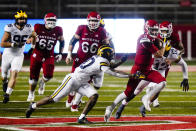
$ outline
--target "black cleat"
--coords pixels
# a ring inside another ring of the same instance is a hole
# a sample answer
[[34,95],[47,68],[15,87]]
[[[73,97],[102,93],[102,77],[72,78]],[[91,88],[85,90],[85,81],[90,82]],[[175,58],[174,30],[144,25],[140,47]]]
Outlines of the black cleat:
[[9,94],[4,94],[4,96],[3,103],[6,104],[9,100]]
[[146,110],[144,105],[143,104],[140,108],[140,112],[143,118],[144,117],[146,116]]
[[124,109],[125,105],[121,104],[118,109],[115,116],[115,119],[119,119],[121,116],[121,114]]
[[32,104],[36,103],[34,102],[30,104],[29,109],[27,109],[26,114],[26,118],[30,118],[31,114],[36,110],[32,108]]
[[81,119],[78,118],[77,122],[81,124],[92,124],[94,122],[89,121],[84,117]]
[[2,88],[3,86],[3,91],[6,93],[7,88],[8,84],[8,82],[3,82]]

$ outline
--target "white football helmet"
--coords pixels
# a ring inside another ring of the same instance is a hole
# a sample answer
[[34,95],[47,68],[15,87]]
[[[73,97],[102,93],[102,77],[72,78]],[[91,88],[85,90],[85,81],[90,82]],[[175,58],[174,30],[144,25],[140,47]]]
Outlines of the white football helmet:
[[100,20],[101,18],[99,14],[100,13],[98,13],[94,11],[92,12],[90,12],[87,17],[88,25],[88,26],[90,30],[94,30],[98,28],[100,24]]
[[56,27],[56,23],[57,19],[56,15],[53,13],[47,13],[44,18],[46,27],[50,29],[52,29]]

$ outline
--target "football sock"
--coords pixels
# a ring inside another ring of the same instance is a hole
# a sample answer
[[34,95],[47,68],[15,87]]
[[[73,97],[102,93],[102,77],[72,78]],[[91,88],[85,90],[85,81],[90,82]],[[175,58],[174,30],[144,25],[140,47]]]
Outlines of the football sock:
[[80,119],[84,118],[85,116],[85,114],[81,114],[79,118]]
[[112,109],[114,109],[118,103],[119,103],[124,99],[127,97],[123,91],[122,93],[118,95],[114,101],[111,106]]
[[77,92],[73,101],[73,104],[71,105],[79,105],[80,101],[81,101],[82,95],[78,93]]
[[11,94],[13,90],[12,88],[8,87],[6,91],[6,94],[12,95]]

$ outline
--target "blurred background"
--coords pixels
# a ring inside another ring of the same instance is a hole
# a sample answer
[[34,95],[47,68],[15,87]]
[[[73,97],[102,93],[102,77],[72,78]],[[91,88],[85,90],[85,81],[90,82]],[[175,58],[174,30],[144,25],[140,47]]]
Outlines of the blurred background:
[[[196,56],[196,39],[195,41],[196,35],[196,0],[49,0],[0,0],[0,19],[2,20],[6,19],[13,20],[13,14],[17,11],[21,9],[25,10],[28,15],[28,19],[34,19],[34,20],[38,19],[38,24],[40,21],[44,22],[43,19],[44,15],[49,12],[52,12],[56,14],[58,18],[63,19],[85,19],[90,11],[98,11],[103,18],[107,20],[108,19],[141,19],[145,20],[149,19],[153,19],[160,23],[166,20],[172,22],[175,28],[178,32],[183,43],[185,48],[185,53],[183,56],[187,61],[195,60]],[[118,52],[116,53],[131,53],[130,58],[134,58],[134,52]],[[130,38],[125,44],[133,43]],[[0,29],[0,33],[3,33],[4,30],[2,26]],[[68,46],[69,41],[65,41],[66,46]],[[111,24],[106,22],[106,31],[107,29],[107,24]],[[69,30],[64,29],[64,31],[69,32]],[[76,26],[73,30],[75,33]],[[66,50],[64,56],[66,58]],[[113,37],[115,36],[110,32]],[[120,27],[123,25],[117,25]],[[114,45],[116,44],[114,41]]]

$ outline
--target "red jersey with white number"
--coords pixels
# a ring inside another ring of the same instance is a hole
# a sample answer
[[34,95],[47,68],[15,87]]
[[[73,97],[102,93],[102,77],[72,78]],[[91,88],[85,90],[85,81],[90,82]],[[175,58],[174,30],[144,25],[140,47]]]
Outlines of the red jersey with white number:
[[158,48],[154,45],[159,43],[158,39],[153,38],[146,34],[144,34],[140,36],[137,43],[137,47],[135,59],[135,64],[133,65],[138,67],[136,68],[141,71],[143,71],[150,70],[152,66],[154,58],[153,60],[153,54],[158,51]]
[[98,49],[102,44],[103,40],[107,39],[106,38],[106,30],[104,28],[100,27],[96,30],[94,31],[90,31],[87,25],[79,25],[77,29],[76,34],[80,36],[79,43],[79,47],[77,52],[77,56],[80,60],[84,61],[96,54]]
[[44,24],[35,24],[34,29],[34,30],[37,34],[36,45],[34,51],[35,53],[36,51],[36,55],[40,55],[41,57],[45,57],[45,58],[49,57],[54,56],[54,48],[57,42],[58,38],[58,37],[63,35],[63,31],[61,27],[57,26],[54,29],[50,30],[46,29]]

